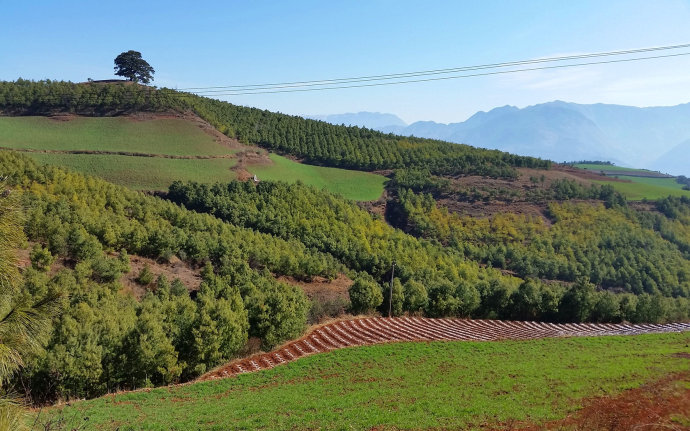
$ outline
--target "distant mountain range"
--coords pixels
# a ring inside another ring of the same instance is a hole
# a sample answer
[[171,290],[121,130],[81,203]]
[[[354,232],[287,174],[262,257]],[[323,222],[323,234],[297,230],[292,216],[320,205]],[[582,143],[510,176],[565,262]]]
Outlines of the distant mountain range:
[[550,159],[556,161],[597,160],[608,160],[620,165],[653,169],[672,174],[690,176],[690,103],[675,106],[642,108],[627,106],[603,104],[587,105],[555,101],[521,109],[511,106],[498,107],[488,112],[480,111],[464,122],[445,124],[428,121],[421,121],[408,125],[395,115],[369,112],[309,117],[337,124],[355,125],[407,136],[432,138]]

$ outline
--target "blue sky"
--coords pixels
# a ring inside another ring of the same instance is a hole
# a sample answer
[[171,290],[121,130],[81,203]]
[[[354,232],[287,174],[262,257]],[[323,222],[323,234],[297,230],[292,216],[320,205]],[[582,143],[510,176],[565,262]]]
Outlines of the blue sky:
[[[122,51],[137,49],[156,70],[154,85],[178,88],[314,80],[445,68],[582,53],[690,43],[690,0],[502,1],[321,1],[120,1],[116,2],[72,1],[7,1],[3,1],[3,24],[0,28],[0,80],[47,79],[78,81],[113,78],[113,58]],[[668,105],[690,102],[690,56],[672,59],[547,71],[385,87],[268,95],[235,96],[225,99],[235,103],[295,114],[326,114],[365,111],[393,112],[408,122],[420,120],[460,122],[477,111],[505,105],[526,106],[558,99],[582,103],[614,103],[641,106]]]

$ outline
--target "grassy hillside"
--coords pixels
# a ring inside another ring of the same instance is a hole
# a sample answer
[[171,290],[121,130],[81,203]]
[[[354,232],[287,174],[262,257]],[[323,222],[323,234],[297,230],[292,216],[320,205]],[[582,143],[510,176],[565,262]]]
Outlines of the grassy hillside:
[[381,196],[386,178],[382,176],[365,172],[315,166],[298,163],[284,157],[272,153],[269,158],[273,161],[273,165],[261,165],[251,166],[247,169],[261,180],[284,181],[292,183],[299,181],[307,185],[326,189],[350,199],[362,201],[376,200]]
[[627,180],[631,182],[605,181],[594,181],[600,184],[609,184],[625,196],[628,200],[643,200],[641,199],[655,200],[669,196],[686,197],[690,197],[690,191],[683,190],[681,184],[678,184],[674,178],[652,178],[625,176],[620,175],[618,179]]
[[165,118],[137,121],[129,117],[102,117],[98,118],[72,117],[66,121],[55,120],[47,117],[0,117],[0,146],[16,149],[57,150],[75,150],[125,152],[189,156],[231,154],[231,150],[218,144],[212,136],[206,133],[190,120]]
[[401,343],[346,349],[314,356],[266,371],[223,380],[118,395],[62,406],[43,412],[43,420],[66,418],[69,428],[83,424],[83,429],[104,430],[117,427],[153,430],[176,429],[408,429],[453,428],[476,429],[520,421],[537,423],[560,418],[581,407],[583,398],[616,394],[672,372],[687,371],[687,334],[572,339],[551,339],[517,342],[457,342]]
[[637,169],[605,164],[580,163],[572,165],[575,167],[588,170],[597,171],[597,172],[602,171],[616,171],[639,172],[651,172],[643,169]]
[[579,168],[598,172],[602,171],[611,172],[621,172],[621,175],[616,175],[617,179],[629,181],[627,182],[613,181],[593,181],[598,184],[608,184],[612,186],[629,200],[643,200],[641,199],[655,200],[669,196],[675,196],[679,197],[683,196],[690,197],[690,191],[683,190],[682,185],[676,182],[675,178],[659,178],[640,176],[633,176],[638,173],[644,175],[655,174],[655,172],[643,169],[639,169],[627,168],[613,165],[593,164],[575,164],[574,166]]
[[[166,190],[173,181],[177,180],[207,183],[232,180],[238,176],[232,169],[238,163],[234,155],[238,150],[221,144],[190,118],[161,118],[157,115],[141,121],[131,117],[89,117],[67,116],[60,120],[44,117],[0,117],[0,147],[28,151],[28,155],[40,163],[66,167],[86,174],[99,176],[113,183],[126,186],[136,190],[157,191]],[[250,170],[262,179],[292,182],[298,181],[334,192],[353,200],[376,200],[382,195],[385,177],[365,172],[301,164],[275,154],[270,156],[272,163],[252,166]],[[96,153],[105,151],[173,156],[182,158],[148,157]],[[70,154],[75,151],[92,152],[95,154]],[[219,158],[194,159],[198,156]]]
[[91,115],[112,115],[130,112],[192,111],[226,135],[248,144],[258,145],[276,152],[293,155],[320,165],[369,171],[407,167],[426,168],[437,174],[475,174],[499,177],[516,177],[515,167],[549,168],[550,162],[529,157],[524,157],[493,150],[486,150],[447,142],[391,135],[357,127],[336,126],[323,122],[251,108],[233,105],[229,103],[166,89],[158,90],[147,86],[114,84],[75,84],[67,82],[44,81],[36,82],[20,80],[14,82],[0,82],[0,112],[13,115],[43,115],[57,111]]
[[115,184],[126,186],[135,190],[156,191],[165,191],[173,181],[180,179],[208,183],[221,180],[228,181],[236,178],[236,173],[230,169],[236,164],[237,160],[224,158],[214,159],[175,159],[152,157],[139,157],[115,155],[73,154],[59,154],[31,153],[27,155],[40,163],[66,167],[85,174],[97,176]]
[[[61,120],[44,117],[0,117],[0,147],[26,151],[37,150],[50,152],[28,152],[29,156],[40,163],[67,167],[86,174],[99,176],[111,182],[139,190],[165,190],[175,180],[182,179],[206,182],[235,179],[237,174],[230,169],[238,162],[232,158],[192,159],[156,157],[143,157],[108,154],[95,154],[101,152],[121,152],[185,157],[206,156],[230,156],[237,151],[218,143],[214,137],[204,131],[194,122],[188,119],[168,118],[154,118],[139,120],[129,117],[101,117],[95,118],[68,116]],[[94,152],[92,154],[68,154],[74,151]]]

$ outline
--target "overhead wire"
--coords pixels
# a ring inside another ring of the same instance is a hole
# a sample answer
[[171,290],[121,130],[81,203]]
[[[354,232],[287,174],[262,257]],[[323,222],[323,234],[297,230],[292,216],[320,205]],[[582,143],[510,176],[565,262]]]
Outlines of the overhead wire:
[[230,90],[222,92],[213,93],[199,92],[190,92],[186,94],[211,97],[218,96],[231,96],[261,94],[269,94],[301,92],[331,90],[396,85],[457,79],[524,72],[542,70],[559,69],[594,65],[609,64],[667,58],[685,56],[690,55],[690,51],[685,53],[669,54],[665,55],[631,58],[560,65],[544,66],[538,67],[496,71],[431,78],[417,79],[388,82],[380,82],[349,85],[324,86],[318,87],[278,89],[274,88],[260,88],[249,90]]
[[360,82],[387,80],[421,76],[445,74],[478,70],[489,69],[555,62],[601,57],[626,55],[658,51],[688,48],[690,44],[675,45],[603,52],[571,55],[567,56],[551,57],[507,62],[479,65],[401,73],[344,78],[272,83],[201,87],[178,88],[177,91],[189,91],[195,93],[209,93],[266,89],[276,89],[294,87],[303,87]]
[[[428,82],[534,71],[617,63],[640,61],[685,56],[690,55],[690,52],[686,52],[640,57],[612,59],[597,61],[570,63],[504,70],[490,70],[521,65],[539,64],[550,62],[611,56],[629,55],[633,53],[650,52],[686,48],[690,48],[690,44],[681,44],[668,46],[585,54],[490,64],[448,69],[444,69],[383,75],[374,75],[356,78],[345,78],[316,81],[301,81],[289,83],[265,84],[256,84],[245,86],[193,87],[198,89],[207,88],[215,90],[192,92],[181,89],[162,88],[157,89],[170,97],[209,97],[232,96],[320,91],[408,84],[415,83]],[[448,76],[434,76],[432,75],[446,74],[452,71],[488,70],[483,72]],[[123,95],[125,101],[142,95]],[[432,76],[418,79],[401,79],[415,76]],[[62,95],[49,96],[43,100],[58,99]],[[95,94],[88,96],[95,99],[101,96]],[[301,83],[306,84],[301,86],[295,85]]]

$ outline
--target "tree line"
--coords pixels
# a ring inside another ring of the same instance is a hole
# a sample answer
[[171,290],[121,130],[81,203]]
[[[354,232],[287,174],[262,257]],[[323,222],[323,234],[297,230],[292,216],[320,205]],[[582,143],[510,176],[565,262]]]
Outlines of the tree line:
[[172,110],[183,112],[192,111],[228,136],[284,154],[296,156],[310,163],[366,171],[402,168],[425,168],[438,175],[454,175],[469,174],[513,178],[517,176],[516,167],[549,168],[550,161],[434,140],[392,135],[364,128],[342,126],[242,106],[167,89],[160,89],[134,84],[106,84],[96,83],[80,84],[58,81],[36,81],[18,80],[14,82],[0,82],[0,111],[13,115],[44,115],[57,112],[68,112],[86,115],[117,115],[129,112],[144,111],[160,112]]

